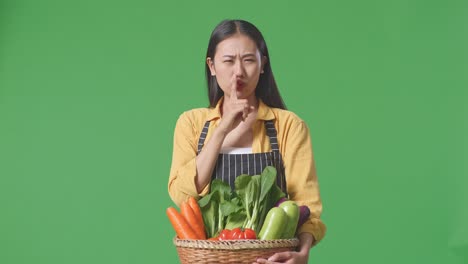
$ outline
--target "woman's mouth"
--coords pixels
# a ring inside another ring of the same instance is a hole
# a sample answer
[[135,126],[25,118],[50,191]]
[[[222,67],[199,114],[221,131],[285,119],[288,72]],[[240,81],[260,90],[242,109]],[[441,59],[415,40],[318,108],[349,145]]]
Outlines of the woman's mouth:
[[243,88],[244,84],[245,83],[239,80],[237,82],[237,88],[238,90],[242,88]]

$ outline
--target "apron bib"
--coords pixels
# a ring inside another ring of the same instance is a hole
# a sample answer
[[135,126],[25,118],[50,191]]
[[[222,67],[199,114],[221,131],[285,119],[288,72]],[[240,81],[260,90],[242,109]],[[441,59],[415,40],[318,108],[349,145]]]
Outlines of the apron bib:
[[[286,189],[286,181],[284,173],[284,168],[277,140],[277,132],[272,121],[268,119],[265,123],[266,132],[269,139],[272,151],[270,152],[239,154],[230,154],[220,153],[217,160],[212,176],[212,179],[218,179],[222,180],[230,185],[232,190],[235,187],[234,182],[236,177],[243,174],[251,175],[260,175],[266,166],[274,166],[277,171],[276,185],[287,195]],[[202,150],[210,123],[210,121],[207,121],[204,126],[199,138],[198,147],[198,154]]]

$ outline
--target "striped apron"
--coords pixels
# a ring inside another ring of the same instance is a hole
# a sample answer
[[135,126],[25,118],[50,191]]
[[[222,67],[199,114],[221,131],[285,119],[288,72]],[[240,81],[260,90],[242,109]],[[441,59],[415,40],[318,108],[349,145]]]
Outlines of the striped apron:
[[[252,175],[260,175],[266,166],[274,166],[277,171],[276,183],[285,194],[287,194],[286,182],[283,164],[277,140],[277,132],[272,121],[268,119],[265,123],[267,134],[268,135],[272,151],[270,152],[239,154],[228,154],[220,153],[219,155],[212,175],[212,179],[219,179],[229,184],[233,190],[235,185],[234,182],[236,177],[243,174]],[[204,126],[199,139],[198,146],[198,154],[202,150],[210,123],[210,121],[207,121]]]

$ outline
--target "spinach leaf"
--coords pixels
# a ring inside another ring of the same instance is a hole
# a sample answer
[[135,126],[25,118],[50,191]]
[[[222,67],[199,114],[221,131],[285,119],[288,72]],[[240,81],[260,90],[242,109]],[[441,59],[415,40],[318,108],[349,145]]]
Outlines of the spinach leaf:
[[264,200],[267,194],[268,196],[269,192],[273,186],[276,182],[276,176],[277,172],[275,167],[269,166],[265,168],[261,174],[261,187],[260,200]]
[[237,212],[239,213],[234,213],[228,216],[225,227],[225,229],[233,229],[239,227],[243,227],[243,226],[246,216],[244,212]]
[[[202,214],[205,227],[205,230],[207,234],[207,237],[213,237],[216,232],[217,232],[216,225],[216,224],[218,220],[218,203],[215,198],[206,203],[204,207],[201,207]],[[209,196],[212,197],[214,196]]]
[[229,185],[225,182],[221,180],[217,179],[214,179],[211,184],[211,192],[219,191],[220,195],[220,199],[221,201],[228,200],[230,199],[231,193],[231,189]]

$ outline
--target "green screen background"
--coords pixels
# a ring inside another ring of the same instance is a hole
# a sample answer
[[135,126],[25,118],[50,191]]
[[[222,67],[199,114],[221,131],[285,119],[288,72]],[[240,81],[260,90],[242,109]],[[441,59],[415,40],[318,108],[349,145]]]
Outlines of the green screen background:
[[468,181],[466,177],[468,118],[466,87],[468,83],[468,1],[370,1],[233,1],[46,1],[2,0],[0,4],[0,264],[113,263],[177,263],[178,259],[172,240],[174,233],[164,211],[173,204],[167,192],[167,182],[171,163],[173,131],[176,120],[183,111],[208,105],[204,77],[204,56],[211,31],[225,17],[246,19],[257,25],[266,38],[276,79],[287,106],[305,120],[310,127],[324,208],[323,215],[328,231],[323,241],[312,249],[309,263],[468,263]]

